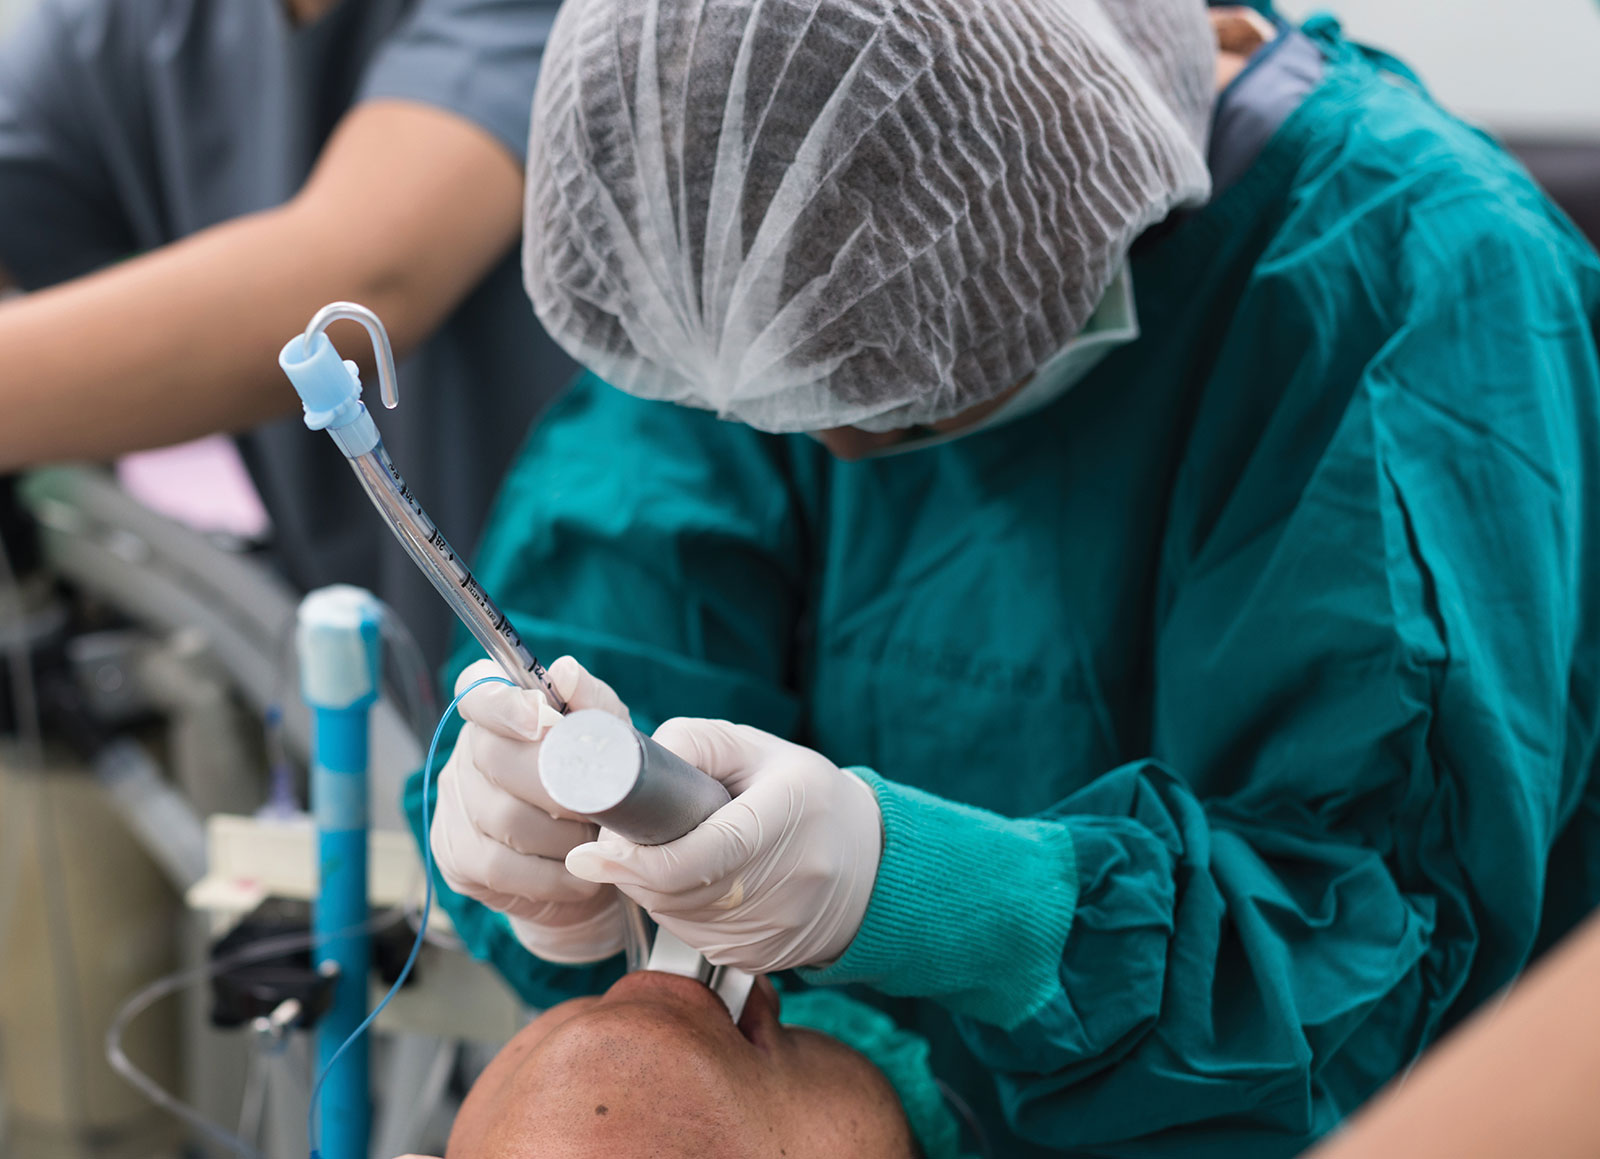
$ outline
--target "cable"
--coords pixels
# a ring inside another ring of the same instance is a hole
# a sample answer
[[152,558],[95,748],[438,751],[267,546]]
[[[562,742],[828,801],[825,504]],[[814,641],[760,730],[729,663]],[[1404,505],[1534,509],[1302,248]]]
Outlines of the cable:
[[[142,1071],[126,1056],[121,1039],[133,1020],[163,998],[246,965],[312,947],[319,938],[313,931],[268,938],[219,960],[156,980],[131,996],[118,1011],[106,1035],[106,1058],[113,1070],[153,1102],[203,1134],[213,1142],[246,1159],[263,1159],[258,1149],[173,1096]],[[379,930],[404,918],[406,906],[397,906],[331,936],[342,937]]]
[[240,1140],[251,1145],[259,1139],[261,1124],[264,1112],[268,1081],[268,1053],[259,1043],[251,1053],[241,1105],[240,1121],[235,1133]]
[[993,1153],[986,1133],[971,1107],[962,1096],[943,1080],[935,1078],[936,1085],[944,1099],[964,1121],[981,1153],[982,1159],[993,1159]]
[[291,614],[277,632],[274,653],[273,685],[270,700],[263,712],[263,739],[269,779],[268,798],[264,807],[269,815],[286,816],[298,812],[300,804],[294,785],[294,767],[289,759],[284,741],[284,717],[283,706],[287,698],[291,660],[291,647],[294,643],[297,615]]
[[385,654],[393,657],[396,668],[395,688],[400,692],[405,717],[419,743],[426,737],[440,714],[431,671],[418,643],[409,628],[390,605],[379,600],[381,608],[380,632],[386,645]]
[[[168,1092],[132,1063],[122,1048],[122,1039],[129,1024],[157,1001],[187,987],[204,982],[249,963],[309,947],[324,939],[311,932],[266,940],[219,961],[157,980],[133,995],[118,1012],[106,1036],[106,1056],[112,1068],[151,1101],[183,1121],[211,1141],[246,1159],[263,1159],[257,1147],[210,1120]],[[313,1088],[308,1125],[312,1159],[318,1159],[314,1124],[322,1083],[347,1050],[369,1027],[409,978],[428,932],[433,895],[433,865],[430,846],[424,843],[424,894],[414,944],[399,977],[377,1006],[337,1050]],[[435,727],[424,766],[424,834],[430,825],[428,797],[434,758],[446,723],[462,698],[481,684],[502,683],[516,687],[504,677],[490,676],[476,681],[452,700]],[[327,941],[374,931],[403,918],[410,924],[409,906],[398,906],[360,925],[326,936]],[[409,635],[402,629],[390,637],[404,648]],[[292,638],[292,623],[279,638],[282,644]],[[413,705],[429,703],[426,694],[411,701]],[[280,692],[283,688],[286,664],[280,666]],[[413,660],[421,657],[412,639]]]
[[409,1114],[400,1127],[391,1137],[405,1150],[413,1149],[408,1141],[415,1141],[418,1148],[430,1141],[422,1138],[436,1114],[457,1066],[460,1044],[452,1042],[441,1042],[433,1060],[423,1078]]
[[433,898],[433,862],[429,837],[431,825],[429,799],[433,766],[438,744],[451,715],[464,697],[481,685],[497,682],[516,689],[516,683],[502,676],[485,676],[471,683],[454,697],[442,714],[434,731],[423,766],[422,823],[425,888],[421,921],[409,955],[396,981],[368,1015],[336,1050],[314,1084],[307,1119],[307,1133],[311,1159],[321,1159],[317,1114],[321,1089],[327,1079],[347,1051],[367,1030],[405,984],[414,966],[425,940]]
[[471,953],[466,944],[458,935],[431,924],[424,931],[419,914],[407,913],[407,924],[414,934],[421,933],[429,944],[451,952]]

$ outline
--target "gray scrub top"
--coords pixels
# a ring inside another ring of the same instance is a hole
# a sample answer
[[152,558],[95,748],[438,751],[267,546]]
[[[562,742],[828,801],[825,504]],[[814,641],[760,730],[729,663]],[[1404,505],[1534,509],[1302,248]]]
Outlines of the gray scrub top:
[[[283,203],[301,187],[332,128],[352,103],[371,98],[411,99],[453,112],[487,130],[522,162],[541,53],[559,3],[528,0],[344,0],[313,26],[292,28],[279,0],[46,0],[0,49],[0,261],[26,289],[47,286],[168,243],[217,223]],[[501,475],[534,417],[577,370],[538,324],[522,290],[514,252],[484,280],[428,343],[400,367],[401,407],[371,407],[396,463],[442,530],[459,549],[471,551]],[[274,548],[289,578],[304,589],[342,581],[366,586],[398,608],[435,664],[446,654],[451,621],[442,603],[377,518],[330,439],[288,418],[240,437],[242,452],[275,524]]]

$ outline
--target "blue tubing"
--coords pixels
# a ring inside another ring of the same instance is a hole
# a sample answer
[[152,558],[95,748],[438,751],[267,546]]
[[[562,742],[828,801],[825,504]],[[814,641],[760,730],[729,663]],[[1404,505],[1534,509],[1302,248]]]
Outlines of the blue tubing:
[[313,708],[314,762],[312,796],[319,832],[320,890],[314,915],[315,959],[321,969],[333,963],[339,969],[332,1006],[316,1028],[317,1069],[326,1076],[319,1101],[326,1159],[366,1159],[371,1119],[368,1042],[363,1038],[352,1043],[335,1069],[331,1063],[365,1018],[371,957],[370,934],[367,929],[368,701],[342,709]]
[[[324,1043],[337,1040],[330,1034],[319,1038],[319,1076],[313,1088],[307,1129],[311,1159],[323,1159],[323,1147],[319,1145],[317,1123],[319,1096],[346,1054],[360,1042],[363,1070],[366,1070],[365,1032],[408,980],[425,940],[432,906],[434,870],[431,849],[426,836],[430,831],[430,787],[436,752],[446,724],[462,699],[479,686],[495,683],[518,687],[513,681],[501,676],[486,676],[476,680],[456,695],[445,709],[434,731],[423,766],[423,851],[425,888],[421,917],[411,951],[397,979],[377,1005],[348,1035],[324,1062],[321,1049]],[[329,1148],[325,1154],[331,1159],[341,1154]],[[361,1137],[364,1145],[366,1136],[364,1131]]]

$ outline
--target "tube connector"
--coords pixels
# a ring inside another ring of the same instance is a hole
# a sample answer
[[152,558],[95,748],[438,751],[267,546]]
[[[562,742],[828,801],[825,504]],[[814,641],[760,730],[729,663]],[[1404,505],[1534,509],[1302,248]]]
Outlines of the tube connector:
[[357,367],[354,363],[342,359],[327,334],[319,331],[311,338],[299,334],[286,344],[279,356],[279,364],[299,394],[305,413],[305,425],[312,430],[337,430],[356,421],[365,410],[361,402],[362,388]]

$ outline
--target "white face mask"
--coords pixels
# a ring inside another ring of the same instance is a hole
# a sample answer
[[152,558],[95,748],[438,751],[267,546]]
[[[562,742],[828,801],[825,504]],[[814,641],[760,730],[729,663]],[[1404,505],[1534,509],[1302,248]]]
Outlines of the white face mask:
[[1140,334],[1131,276],[1125,264],[1117,273],[1095,311],[1078,335],[1058,354],[1039,368],[1011,398],[975,425],[958,431],[909,439],[866,453],[860,458],[880,458],[941,445],[980,431],[991,429],[1030,415],[1059,399],[1081,381],[1113,351],[1136,340]]

